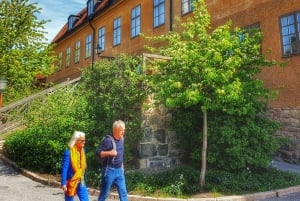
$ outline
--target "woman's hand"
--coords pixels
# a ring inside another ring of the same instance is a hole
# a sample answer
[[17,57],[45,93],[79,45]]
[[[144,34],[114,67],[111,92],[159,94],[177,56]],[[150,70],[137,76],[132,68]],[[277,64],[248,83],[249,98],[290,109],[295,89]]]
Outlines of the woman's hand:
[[68,191],[67,190],[67,186],[65,185],[64,185],[62,186],[61,187],[64,192]]

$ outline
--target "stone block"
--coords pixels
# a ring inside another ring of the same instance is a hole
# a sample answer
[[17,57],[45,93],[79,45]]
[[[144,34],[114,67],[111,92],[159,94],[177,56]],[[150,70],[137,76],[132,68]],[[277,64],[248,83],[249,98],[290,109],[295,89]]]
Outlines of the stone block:
[[140,156],[141,158],[150,157],[156,156],[157,154],[156,146],[154,144],[150,143],[145,143],[147,144],[141,143],[140,146],[141,147],[140,152]]
[[156,140],[160,143],[166,143],[166,133],[164,129],[160,129],[153,132],[153,133]]
[[160,144],[159,146],[158,144],[157,151],[159,156],[167,156],[168,154],[168,144]]
[[152,138],[153,134],[152,129],[151,127],[145,127],[144,129],[142,141],[144,143],[148,142],[152,142]]

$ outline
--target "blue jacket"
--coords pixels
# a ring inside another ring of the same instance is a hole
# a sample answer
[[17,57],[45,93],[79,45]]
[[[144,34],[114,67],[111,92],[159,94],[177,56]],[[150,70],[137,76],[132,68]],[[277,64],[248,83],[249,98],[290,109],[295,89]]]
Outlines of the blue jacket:
[[64,152],[62,160],[61,171],[61,184],[62,186],[67,184],[67,180],[71,179],[73,177],[74,173],[73,169],[72,168],[71,162],[70,151],[69,149],[66,149]]

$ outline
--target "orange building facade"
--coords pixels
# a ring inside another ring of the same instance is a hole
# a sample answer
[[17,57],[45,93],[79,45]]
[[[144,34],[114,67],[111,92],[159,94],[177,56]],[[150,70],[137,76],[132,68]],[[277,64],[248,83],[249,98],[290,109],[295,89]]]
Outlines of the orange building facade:
[[[95,62],[101,61],[102,57],[113,57],[123,53],[134,55],[140,55],[145,52],[144,45],[149,43],[139,33],[149,36],[165,34],[172,30],[172,26],[175,22],[175,17],[186,18],[192,14],[191,0],[87,0],[87,7],[76,15],[71,15],[64,26],[52,42],[56,44],[55,51],[59,59],[57,72],[48,77],[48,81],[57,83],[80,76],[80,69],[85,68]],[[267,88],[279,90],[278,97],[270,102],[270,116],[282,122],[281,134],[294,138],[300,141],[300,14],[300,0],[206,0],[207,7],[211,15],[212,28],[222,24],[231,19],[233,27],[243,27],[256,26],[260,28],[264,36],[262,51],[268,58],[287,63],[287,67],[280,67],[264,68],[259,76]],[[296,143],[284,157],[293,162],[300,163],[300,144]],[[101,52],[99,58],[97,52]],[[161,44],[150,44],[158,46]]]

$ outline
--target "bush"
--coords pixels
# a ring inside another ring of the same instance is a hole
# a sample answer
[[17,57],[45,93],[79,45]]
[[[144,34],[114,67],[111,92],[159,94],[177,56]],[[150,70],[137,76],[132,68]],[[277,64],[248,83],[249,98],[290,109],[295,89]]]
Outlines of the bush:
[[124,120],[126,124],[125,160],[130,161],[137,155],[137,144],[142,135],[141,127],[141,108],[147,94],[142,82],[144,75],[137,73],[137,67],[141,64],[141,60],[128,57],[123,55],[112,61],[107,60],[103,60],[99,63],[95,64],[94,68],[88,68],[83,74],[82,80],[78,85],[72,86],[68,86],[30,104],[28,112],[24,117],[26,129],[18,132],[7,138],[5,144],[5,154],[10,158],[14,160],[22,167],[31,170],[49,173],[59,173],[61,158],[64,150],[74,131],[77,130],[85,132],[87,141],[86,146],[88,168],[94,172],[98,170],[100,165],[95,154],[97,148],[103,136],[111,132],[113,121],[120,119]]
[[67,148],[67,144],[75,130],[79,130],[88,133],[89,124],[87,120],[87,114],[81,110],[85,102],[80,97],[76,97],[76,95],[71,87],[67,87],[49,95],[41,101],[37,101],[31,104],[25,117],[25,121],[26,129],[17,132],[7,137],[4,146],[6,155],[17,163],[21,167],[31,170],[46,173],[59,173],[61,165],[60,164],[63,152],[63,150]]
[[29,170],[36,171],[44,173],[51,173],[55,174],[59,173],[61,165],[60,164],[62,153],[65,148],[66,141],[69,140],[69,133],[61,134],[54,136],[46,130],[43,128],[34,127],[22,131],[18,131],[13,135],[7,138],[5,142],[5,155],[9,156],[9,158],[16,162],[19,167],[25,168]]
[[[116,120],[121,119],[126,123],[125,146],[125,162],[134,160],[135,157],[137,157],[138,149],[137,145],[142,136],[141,123],[142,125],[142,111],[143,103],[146,98],[148,92],[143,83],[144,75],[139,73],[137,70],[142,61],[138,58],[133,58],[125,55],[121,55],[113,60],[108,60],[104,59],[100,62],[94,64],[93,68],[88,68],[83,71],[83,80],[79,87],[86,99],[87,103],[86,113],[88,113],[90,117],[90,121],[94,123],[87,142],[87,146],[92,150],[96,150],[102,138],[106,135],[112,132],[112,123]],[[95,169],[99,169],[99,163],[94,155],[91,161],[90,168]]]
[[[288,141],[275,136],[275,133],[278,128],[279,124],[263,115],[257,111],[257,114],[253,115],[249,114],[236,116],[220,112],[210,113],[208,115],[208,140],[207,161],[209,166],[231,171],[236,170],[244,169],[248,167],[255,168],[263,168],[267,167],[273,155],[283,143]],[[194,164],[201,164],[202,142],[202,115],[198,104],[198,106],[173,110],[172,126],[175,130],[180,142],[180,148],[186,153],[183,158],[186,162]]]
[[[272,168],[265,168],[253,169],[247,168],[243,170],[231,172],[214,168],[208,168],[206,176],[206,182],[205,191],[213,193],[215,196],[226,195],[235,195],[266,191],[298,185],[300,184],[300,175],[298,174],[282,172]],[[181,168],[169,169],[162,172],[149,174],[149,173],[136,172],[130,171],[126,172],[126,179],[128,191],[132,194],[136,194],[152,196],[185,197],[196,194],[200,192],[199,176],[200,172],[199,170],[191,167],[179,167]]]

